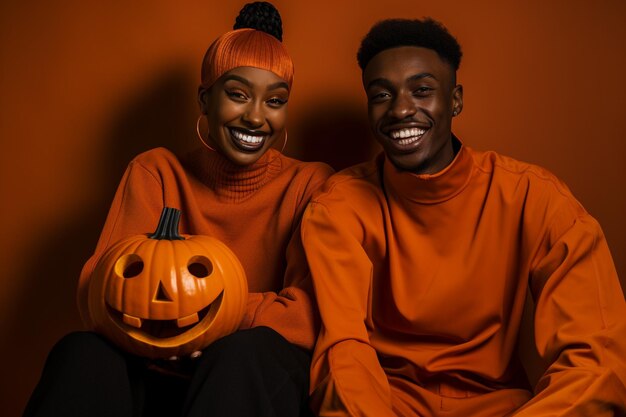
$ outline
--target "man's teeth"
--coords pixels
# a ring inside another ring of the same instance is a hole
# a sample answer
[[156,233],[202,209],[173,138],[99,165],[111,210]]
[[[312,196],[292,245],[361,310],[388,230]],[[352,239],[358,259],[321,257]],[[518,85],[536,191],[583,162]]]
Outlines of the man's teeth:
[[415,128],[405,128],[407,129],[395,130],[390,133],[391,138],[397,140],[399,144],[404,145],[412,143],[418,140],[426,131],[425,129]]
[[244,134],[238,131],[234,130],[231,131],[234,137],[238,139],[245,142],[252,144],[256,144],[262,142],[265,136],[256,136]]

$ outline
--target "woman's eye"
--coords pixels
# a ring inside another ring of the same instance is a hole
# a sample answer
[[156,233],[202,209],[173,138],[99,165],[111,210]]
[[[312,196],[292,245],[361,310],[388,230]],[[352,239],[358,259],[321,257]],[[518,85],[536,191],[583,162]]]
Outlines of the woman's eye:
[[282,106],[287,103],[287,100],[286,99],[276,98],[272,98],[268,100],[267,99],[267,103],[272,106],[274,107],[278,107]]
[[247,96],[241,92],[237,91],[228,91],[227,89],[226,94],[229,98],[234,99],[239,101],[243,101],[247,100]]

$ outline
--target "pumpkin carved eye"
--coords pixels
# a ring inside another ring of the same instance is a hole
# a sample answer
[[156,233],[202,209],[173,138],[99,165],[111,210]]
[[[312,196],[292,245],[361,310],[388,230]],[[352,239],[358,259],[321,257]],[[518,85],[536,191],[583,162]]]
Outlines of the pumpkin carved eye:
[[213,265],[211,261],[207,257],[203,256],[193,256],[190,260],[187,266],[188,271],[196,278],[205,278],[212,274],[213,270]]
[[135,254],[128,254],[123,256],[116,262],[115,269],[116,274],[124,278],[132,278],[138,276],[143,271],[144,265],[143,261],[139,255]]

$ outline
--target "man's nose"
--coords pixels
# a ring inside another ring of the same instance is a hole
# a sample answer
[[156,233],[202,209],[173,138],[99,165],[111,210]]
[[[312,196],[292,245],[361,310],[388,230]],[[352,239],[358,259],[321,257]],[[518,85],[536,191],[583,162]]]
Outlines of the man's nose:
[[415,114],[417,110],[413,99],[405,94],[400,94],[395,97],[391,104],[389,111],[389,115],[397,119],[403,119],[407,117],[411,116]]

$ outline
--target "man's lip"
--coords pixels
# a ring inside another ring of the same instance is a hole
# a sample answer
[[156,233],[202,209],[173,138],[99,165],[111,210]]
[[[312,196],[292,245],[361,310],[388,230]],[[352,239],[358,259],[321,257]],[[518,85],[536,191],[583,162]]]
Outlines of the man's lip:
[[431,126],[429,124],[419,123],[404,123],[400,124],[386,125],[381,128],[382,132],[387,135],[392,131],[415,128],[424,130],[428,130]]

